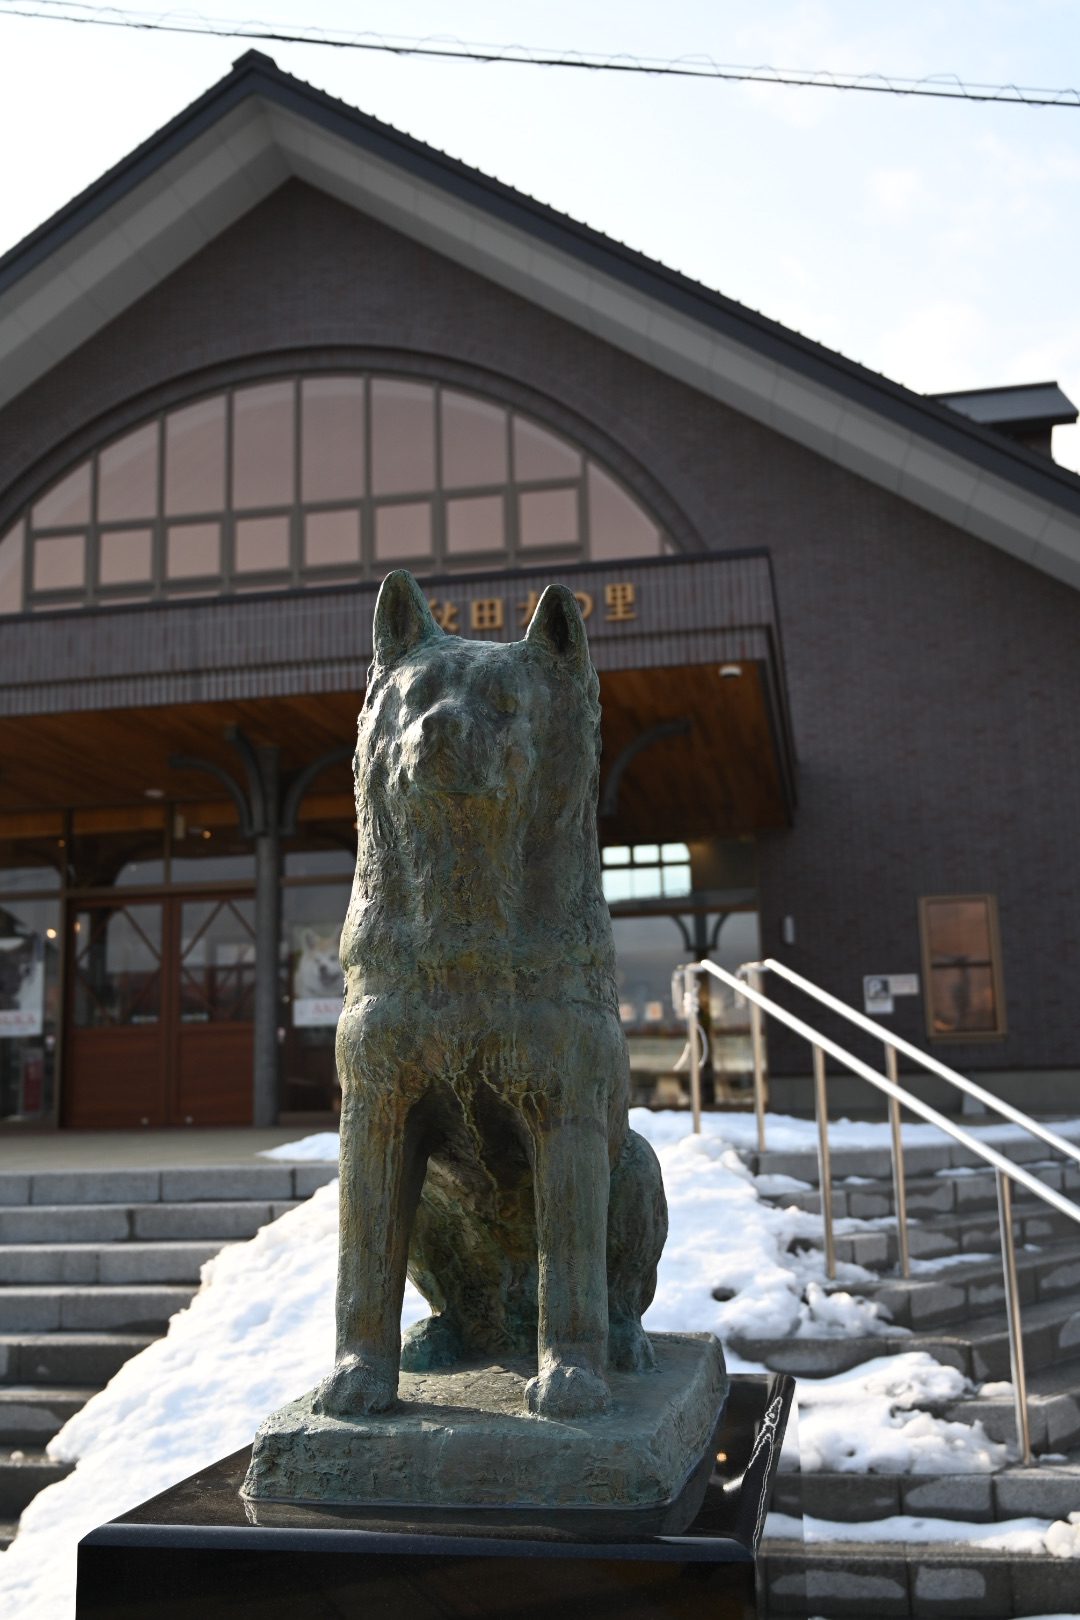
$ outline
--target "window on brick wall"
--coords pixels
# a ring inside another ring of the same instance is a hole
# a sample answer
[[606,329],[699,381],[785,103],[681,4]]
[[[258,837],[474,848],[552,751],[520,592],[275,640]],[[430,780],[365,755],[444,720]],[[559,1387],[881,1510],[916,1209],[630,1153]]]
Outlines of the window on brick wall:
[[402,564],[420,575],[442,569],[657,555],[670,547],[658,523],[616,479],[564,436],[497,401],[421,378],[352,373],[284,377],[235,387],[179,405],[108,442],[37,494],[0,542],[0,613],[300,587],[378,576]]
[[922,897],[919,904],[927,1031],[933,1041],[973,1041],[1001,1038],[1006,1032],[1006,1026],[995,896],[987,894]]

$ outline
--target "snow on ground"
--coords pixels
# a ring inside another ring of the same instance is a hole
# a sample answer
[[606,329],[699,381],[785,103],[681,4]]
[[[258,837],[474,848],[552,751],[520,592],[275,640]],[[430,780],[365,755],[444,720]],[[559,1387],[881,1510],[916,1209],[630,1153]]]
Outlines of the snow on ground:
[[771,1512],[766,1519],[765,1535],[773,1537],[804,1539],[808,1542],[844,1541],[933,1543],[938,1542],[962,1542],[974,1549],[996,1550],[1022,1554],[1043,1554],[1049,1551],[1048,1536],[1056,1527],[1051,1521],[1027,1517],[1001,1521],[993,1524],[907,1515],[897,1515],[870,1521],[828,1521],[807,1515],[802,1518]]
[[[6,1620],[71,1620],[76,1543],[85,1532],[250,1441],[262,1416],[310,1387],[332,1364],[338,1192],[333,1183],[244,1243],[225,1248],[203,1271],[203,1285],[190,1307],[172,1319],[167,1336],[136,1357],[62,1429],[48,1450],[57,1459],[78,1461],[71,1476],[41,1493],[24,1512],[17,1540],[0,1558],[0,1609]],[[766,1204],[718,1123],[729,1129],[739,1116],[707,1116],[708,1131],[694,1138],[686,1114],[634,1111],[633,1125],[652,1140],[662,1164],[672,1224],[646,1326],[656,1330],[711,1330],[728,1340],[787,1334],[826,1336],[880,1334],[887,1326],[873,1306],[849,1291],[871,1276],[856,1266],[841,1267],[841,1290],[826,1293],[819,1251],[787,1252],[792,1239],[818,1237],[819,1218]],[[871,1360],[848,1374],[800,1384],[800,1439],[804,1467],[923,1472],[993,1470],[1004,1462],[1004,1448],[993,1446],[980,1427],[946,1423],[914,1409],[919,1398],[952,1399],[967,1388],[961,1375],[921,1352]],[[337,1138],[324,1134],[271,1151],[276,1158],[333,1159]],[[427,1312],[411,1284],[404,1299],[403,1326]],[[731,1370],[764,1370],[729,1353]]]
[[[817,1151],[817,1127],[814,1120],[770,1113],[766,1115],[766,1138],[768,1151]],[[832,1150],[890,1148],[891,1134],[887,1121],[854,1121],[844,1118],[829,1121],[829,1140]],[[757,1151],[756,1117],[750,1112],[711,1112],[702,1114],[702,1134],[720,1137],[737,1150]],[[677,1141],[689,1132],[688,1111],[633,1109],[632,1126],[658,1147]],[[337,1159],[337,1133],[324,1132],[262,1152],[262,1156],[279,1159]],[[963,1127],[979,1140],[995,1145],[1030,1138],[1021,1127],[1008,1123],[979,1124],[977,1115],[964,1118]],[[904,1122],[901,1130],[904,1146],[939,1145],[950,1140],[940,1129],[927,1123]],[[1080,1119],[1052,1122],[1050,1128],[1069,1141],[1080,1142]],[[973,1169],[959,1167],[938,1173],[949,1174],[977,1173]],[[795,1190],[794,1178],[783,1178],[792,1182],[786,1190]],[[849,1183],[863,1178],[848,1177]]]

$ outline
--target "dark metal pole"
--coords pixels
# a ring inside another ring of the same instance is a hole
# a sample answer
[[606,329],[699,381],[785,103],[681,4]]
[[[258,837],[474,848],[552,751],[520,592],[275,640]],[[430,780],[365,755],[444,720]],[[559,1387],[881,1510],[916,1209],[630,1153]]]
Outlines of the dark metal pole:
[[280,898],[280,839],[278,813],[279,793],[279,749],[275,746],[260,746],[257,751],[266,817],[256,828],[255,935],[256,946],[253,1045],[253,1124],[257,1127],[273,1126],[278,1121],[278,1062]]

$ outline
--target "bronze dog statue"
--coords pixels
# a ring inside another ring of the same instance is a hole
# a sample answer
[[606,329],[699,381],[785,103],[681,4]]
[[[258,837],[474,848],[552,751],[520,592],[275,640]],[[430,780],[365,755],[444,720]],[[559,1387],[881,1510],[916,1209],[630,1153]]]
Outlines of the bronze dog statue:
[[[374,651],[354,756],[359,858],[341,949],[347,991],[336,1044],[341,1088],[341,1222],[335,1369],[316,1391],[314,1410],[339,1417],[386,1411],[396,1403],[399,1366],[420,1371],[465,1358],[537,1355],[538,1372],[525,1388],[528,1410],[547,1417],[582,1418],[609,1409],[606,1369],[648,1372],[655,1358],[639,1319],[651,1300],[668,1220],[659,1166],[649,1145],[628,1128],[629,1066],[616,993],[612,930],[601,886],[595,817],[599,766],[599,689],[578,604],[565,586],[546,589],[522,642],[468,641],[440,630],[412,576],[399,570],[384,580],[375,612]],[[399,1339],[399,1323],[407,1269],[434,1313]]]

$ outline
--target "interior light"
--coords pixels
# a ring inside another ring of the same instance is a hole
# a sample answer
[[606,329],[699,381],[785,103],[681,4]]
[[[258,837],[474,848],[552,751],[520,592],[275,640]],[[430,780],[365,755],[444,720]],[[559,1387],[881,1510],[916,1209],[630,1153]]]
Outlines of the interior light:
[[211,829],[202,829],[202,837],[205,839],[209,839],[211,836]]
[[742,667],[738,664],[729,663],[721,665],[718,672],[721,678],[737,678],[741,676],[742,672]]
[[53,928],[48,928],[46,931],[46,937],[49,939],[55,939],[57,936],[57,931]]
[[161,799],[165,797],[164,790],[158,788],[148,788],[143,791],[145,796],[152,799]]

